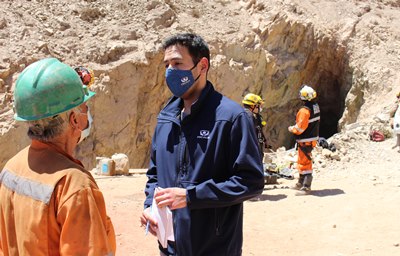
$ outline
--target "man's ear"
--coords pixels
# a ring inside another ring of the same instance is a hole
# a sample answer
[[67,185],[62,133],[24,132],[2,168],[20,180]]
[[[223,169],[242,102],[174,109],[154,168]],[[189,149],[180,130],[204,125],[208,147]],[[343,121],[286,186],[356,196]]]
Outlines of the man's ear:
[[207,73],[207,72],[209,68],[209,62],[207,58],[205,57],[204,57],[200,60],[201,72],[203,73]]
[[69,116],[69,123],[73,128],[77,128],[78,124],[77,117],[76,113],[73,111],[72,111]]

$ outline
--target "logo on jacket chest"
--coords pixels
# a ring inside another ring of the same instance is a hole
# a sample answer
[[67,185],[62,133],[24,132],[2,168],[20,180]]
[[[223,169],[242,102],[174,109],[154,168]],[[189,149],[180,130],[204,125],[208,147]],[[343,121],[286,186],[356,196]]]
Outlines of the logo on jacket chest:
[[209,137],[210,131],[208,130],[200,130],[199,133],[200,134],[196,137],[199,139],[209,139]]

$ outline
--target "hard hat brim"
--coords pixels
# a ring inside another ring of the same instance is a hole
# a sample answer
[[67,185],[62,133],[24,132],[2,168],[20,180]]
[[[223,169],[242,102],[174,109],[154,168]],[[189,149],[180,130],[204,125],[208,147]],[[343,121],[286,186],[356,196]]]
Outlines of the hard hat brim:
[[86,96],[85,94],[83,100],[81,103],[71,107],[63,109],[63,110],[57,113],[55,113],[49,114],[39,118],[39,119],[36,117],[22,117],[17,115],[17,113],[14,114],[14,119],[17,121],[34,121],[42,119],[51,117],[68,111],[86,102],[96,94],[95,92],[88,90],[88,94]]

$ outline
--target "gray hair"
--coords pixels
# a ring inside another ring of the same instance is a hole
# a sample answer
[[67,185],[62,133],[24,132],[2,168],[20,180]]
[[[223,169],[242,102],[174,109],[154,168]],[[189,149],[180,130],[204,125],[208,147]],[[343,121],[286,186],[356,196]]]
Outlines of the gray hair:
[[29,121],[28,124],[29,126],[27,134],[30,139],[34,139],[45,142],[52,141],[56,137],[60,135],[65,131],[68,126],[70,114],[73,112],[77,112],[80,113],[81,111],[79,107],[76,108],[60,114],[51,117],[33,121]]

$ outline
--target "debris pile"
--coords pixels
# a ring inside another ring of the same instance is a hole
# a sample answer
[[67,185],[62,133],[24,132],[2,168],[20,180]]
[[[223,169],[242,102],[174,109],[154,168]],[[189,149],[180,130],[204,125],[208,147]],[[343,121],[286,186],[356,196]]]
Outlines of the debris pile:
[[95,174],[100,175],[108,176],[121,175],[129,175],[129,161],[128,156],[122,153],[116,153],[111,156],[111,158],[107,157],[96,157],[96,163]]

